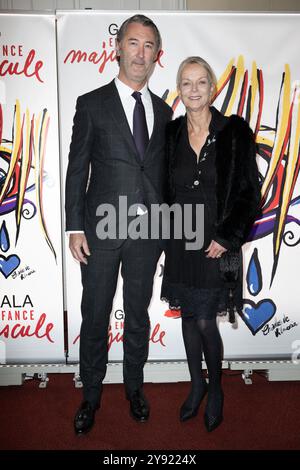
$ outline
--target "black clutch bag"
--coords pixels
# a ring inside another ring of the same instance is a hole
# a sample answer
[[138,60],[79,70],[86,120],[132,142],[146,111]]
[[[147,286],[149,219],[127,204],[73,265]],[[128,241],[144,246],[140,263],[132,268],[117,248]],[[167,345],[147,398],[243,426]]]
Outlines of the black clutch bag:
[[236,309],[235,302],[235,297],[234,293],[237,287],[239,278],[242,268],[242,251],[233,251],[227,250],[221,257],[219,266],[220,270],[220,274],[222,278],[225,282],[228,289],[227,310],[229,314],[229,319],[230,323],[235,323],[235,313]]
[[237,281],[239,277],[239,273],[242,265],[242,255],[241,250],[235,251],[228,250],[222,254],[219,265],[220,269],[220,273],[223,280],[227,283],[234,284],[228,287],[233,287]]

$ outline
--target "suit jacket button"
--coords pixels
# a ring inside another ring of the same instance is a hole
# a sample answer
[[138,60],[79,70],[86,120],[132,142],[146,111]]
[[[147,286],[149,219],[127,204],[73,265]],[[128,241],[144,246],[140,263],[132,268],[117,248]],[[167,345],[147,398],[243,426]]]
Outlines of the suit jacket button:
[[141,171],[144,171],[144,167],[143,164],[140,168]]

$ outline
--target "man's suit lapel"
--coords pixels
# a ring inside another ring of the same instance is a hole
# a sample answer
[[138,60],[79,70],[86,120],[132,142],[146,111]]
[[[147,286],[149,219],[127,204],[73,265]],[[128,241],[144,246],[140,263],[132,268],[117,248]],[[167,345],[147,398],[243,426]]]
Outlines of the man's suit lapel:
[[153,107],[154,119],[153,131],[151,135],[144,159],[145,160],[150,157],[153,153],[152,151],[156,144],[156,139],[158,134],[158,130],[163,124],[161,120],[162,115],[161,108],[161,104],[159,98],[150,91],[152,102]]
[[[137,151],[131,130],[116,87],[113,80],[109,85],[110,85],[107,90],[107,95],[105,99],[105,103],[108,112],[114,121],[116,128],[118,128],[126,141],[132,150],[134,154],[138,164],[141,164],[141,159]],[[162,120],[162,114],[160,104],[160,100],[150,91],[153,106],[154,120],[153,131],[144,157],[144,161],[151,156],[152,151],[156,144],[156,139],[159,127],[163,125]]]
[[137,151],[131,130],[128,123],[126,115],[124,110],[116,87],[114,81],[109,84],[111,85],[108,89],[107,97],[105,99],[105,104],[109,113],[113,120],[115,124],[116,128],[118,128],[121,134],[124,138],[134,153],[139,164],[140,164],[140,158]]

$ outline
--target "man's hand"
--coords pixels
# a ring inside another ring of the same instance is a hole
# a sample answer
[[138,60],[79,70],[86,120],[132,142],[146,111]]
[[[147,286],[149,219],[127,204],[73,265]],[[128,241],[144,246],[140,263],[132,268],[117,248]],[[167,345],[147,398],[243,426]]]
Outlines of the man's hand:
[[90,256],[90,252],[86,238],[85,234],[83,233],[73,233],[69,235],[69,247],[73,257],[78,261],[87,264],[87,258],[84,256]]
[[226,249],[218,243],[216,241],[212,240],[209,246],[205,251],[207,254],[206,256],[210,258],[219,258],[221,257],[223,253],[227,251],[227,249]]

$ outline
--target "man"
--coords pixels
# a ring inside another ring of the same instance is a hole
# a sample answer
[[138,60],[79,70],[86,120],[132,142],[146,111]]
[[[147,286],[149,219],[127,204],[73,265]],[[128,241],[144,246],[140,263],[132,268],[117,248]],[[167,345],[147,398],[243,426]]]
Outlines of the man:
[[153,278],[161,251],[159,240],[146,239],[118,238],[118,227],[116,227],[117,238],[100,239],[95,231],[100,218],[96,215],[97,207],[109,203],[115,207],[117,221],[119,196],[126,196],[128,207],[133,204],[144,204],[149,209],[153,203],[162,203],[163,197],[165,170],[164,143],[165,126],[172,116],[171,108],[158,97],[148,90],[147,85],[161,47],[160,34],[155,24],[148,18],[142,15],[136,15],[124,21],[117,35],[116,50],[120,68],[118,77],[110,83],[78,98],[71,142],[66,183],[66,229],[70,234],[69,246],[73,256],[81,265],[83,291],[82,302],[82,322],[80,336],[80,374],[83,384],[83,401],[75,416],[74,426],[76,434],[86,433],[93,427],[95,412],[100,406],[102,383],[105,376],[108,357],[107,345],[109,320],[120,266],[124,284],[123,291],[125,317],[123,346],[124,350],[123,372],[126,395],[130,403],[130,411],[133,418],[142,423],[149,418],[149,405],[143,393],[143,368],[148,356],[150,322],[147,310],[152,296]]

